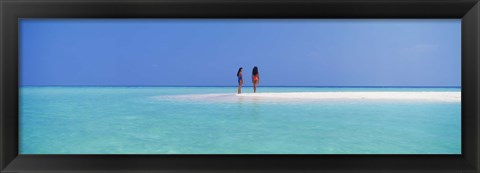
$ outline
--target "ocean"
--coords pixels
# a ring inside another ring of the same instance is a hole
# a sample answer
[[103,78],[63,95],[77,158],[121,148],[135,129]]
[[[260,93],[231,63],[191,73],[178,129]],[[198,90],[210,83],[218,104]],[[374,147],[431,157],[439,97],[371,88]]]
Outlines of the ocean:
[[[259,95],[251,94],[253,88],[244,86],[242,95],[236,95],[237,87],[42,87],[24,86],[20,88],[19,154],[461,154],[461,102],[456,98],[444,101],[442,95],[436,99],[369,99],[368,94],[381,92],[398,93],[445,93],[451,95],[459,95],[461,88],[445,88],[345,87],[258,87]],[[365,94],[357,97],[328,98],[321,93],[350,93],[361,92]],[[274,93],[272,97],[260,93]],[[315,96],[319,92],[322,98]]]

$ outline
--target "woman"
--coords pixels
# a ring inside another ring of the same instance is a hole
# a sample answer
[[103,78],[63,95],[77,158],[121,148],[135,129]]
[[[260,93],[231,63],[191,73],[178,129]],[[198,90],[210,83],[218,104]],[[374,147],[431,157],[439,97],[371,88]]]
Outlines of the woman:
[[238,83],[238,94],[241,94],[241,88],[243,84],[243,82],[242,69],[244,68],[240,67],[237,73]]
[[258,69],[255,65],[252,72],[252,80],[254,88],[254,93],[256,93],[256,88],[259,82],[259,74]]

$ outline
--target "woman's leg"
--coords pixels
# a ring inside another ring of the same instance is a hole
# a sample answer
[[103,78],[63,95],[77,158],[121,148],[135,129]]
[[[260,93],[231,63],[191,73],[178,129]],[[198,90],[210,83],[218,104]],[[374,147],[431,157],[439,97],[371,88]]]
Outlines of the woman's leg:
[[254,84],[254,93],[256,93],[257,81],[255,81]]
[[238,90],[238,94],[241,94],[241,90],[243,82],[244,81],[240,81],[239,83]]

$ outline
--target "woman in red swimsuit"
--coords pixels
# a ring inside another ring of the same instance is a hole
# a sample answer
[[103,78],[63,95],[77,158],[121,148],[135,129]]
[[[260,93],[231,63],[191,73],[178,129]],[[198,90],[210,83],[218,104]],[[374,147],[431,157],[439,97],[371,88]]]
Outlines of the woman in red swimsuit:
[[252,72],[252,80],[254,88],[254,93],[256,93],[256,89],[259,82],[259,74],[258,69],[255,65]]

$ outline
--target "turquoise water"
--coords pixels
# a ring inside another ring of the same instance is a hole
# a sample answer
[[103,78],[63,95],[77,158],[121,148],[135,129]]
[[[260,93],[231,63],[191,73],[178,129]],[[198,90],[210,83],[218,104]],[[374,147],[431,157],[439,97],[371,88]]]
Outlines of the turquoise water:
[[[267,102],[247,100],[239,100],[234,102],[162,99],[162,96],[193,94],[222,93],[236,93],[236,87],[22,87],[20,91],[20,154],[27,154],[461,154],[461,102],[397,101],[365,101],[343,100],[315,102]],[[326,88],[304,87],[261,87],[258,92],[300,92],[351,91],[460,91],[460,88]],[[252,88],[244,87],[244,92],[251,92]]]

